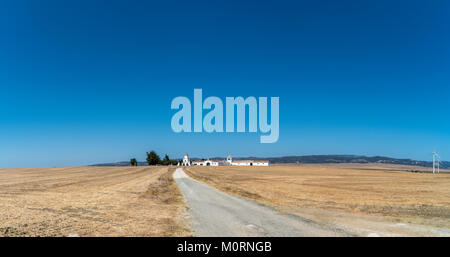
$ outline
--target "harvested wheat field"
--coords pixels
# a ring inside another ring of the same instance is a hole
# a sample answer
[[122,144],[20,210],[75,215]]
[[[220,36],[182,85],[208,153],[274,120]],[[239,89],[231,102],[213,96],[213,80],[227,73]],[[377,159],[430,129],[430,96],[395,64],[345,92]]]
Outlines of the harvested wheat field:
[[223,191],[251,199],[289,213],[301,215],[321,223],[331,223],[339,227],[349,229],[357,235],[367,234],[366,232],[383,230],[384,235],[426,235],[450,236],[450,174],[434,174],[408,172],[385,168],[377,170],[372,167],[369,169],[320,165],[287,166],[251,167],[225,166],[221,167],[190,167],[185,170],[188,175],[213,186]]
[[180,218],[184,211],[184,202],[171,176],[173,170],[166,167],[67,167],[60,168],[4,169],[0,169],[0,236],[183,236],[189,233],[183,225]]

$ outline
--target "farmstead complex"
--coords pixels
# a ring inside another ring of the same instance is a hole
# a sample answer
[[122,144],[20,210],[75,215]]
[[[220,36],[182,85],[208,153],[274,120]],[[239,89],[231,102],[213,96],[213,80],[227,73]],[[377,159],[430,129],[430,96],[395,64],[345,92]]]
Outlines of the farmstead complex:
[[191,161],[189,158],[187,152],[184,156],[183,161],[177,165],[186,166],[269,166],[269,161],[267,160],[237,160],[233,161],[232,156],[228,156],[226,160],[209,160]]

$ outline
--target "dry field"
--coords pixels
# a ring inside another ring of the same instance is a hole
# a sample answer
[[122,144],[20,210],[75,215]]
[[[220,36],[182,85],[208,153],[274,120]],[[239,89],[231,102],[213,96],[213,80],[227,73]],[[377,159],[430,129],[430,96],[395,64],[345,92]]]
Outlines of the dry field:
[[[376,217],[382,217],[384,221],[396,222],[399,227],[414,224],[434,227],[438,229],[439,235],[450,235],[450,174],[432,174],[408,172],[385,168],[376,171],[376,167],[365,168],[361,167],[355,168],[321,165],[254,167],[190,167],[185,169],[188,175],[211,185],[223,191],[248,198],[290,213],[298,214],[322,222],[341,223],[348,227],[352,227],[358,220],[366,223],[374,217],[373,221],[377,221]],[[437,235],[418,227],[417,233],[408,235]],[[376,222],[372,224],[359,224],[369,231],[369,227],[381,227],[380,223]]]
[[173,170],[166,167],[69,167],[62,168],[4,169],[0,169],[0,236],[67,236],[71,235],[88,236],[182,236],[190,234],[180,219],[185,210],[183,199],[171,176]]

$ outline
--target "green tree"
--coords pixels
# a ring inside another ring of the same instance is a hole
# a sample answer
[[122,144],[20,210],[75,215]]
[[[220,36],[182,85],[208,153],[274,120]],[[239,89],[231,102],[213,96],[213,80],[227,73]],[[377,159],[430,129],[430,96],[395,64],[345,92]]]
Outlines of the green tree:
[[146,159],[148,164],[151,165],[156,165],[161,164],[161,160],[159,156],[157,155],[155,151],[150,151],[152,152],[147,152],[147,157]]
[[164,165],[169,165],[170,163],[170,159],[168,155],[166,153],[162,163]]
[[130,165],[133,166],[138,166],[138,163],[136,159],[135,158],[131,158],[130,161]]

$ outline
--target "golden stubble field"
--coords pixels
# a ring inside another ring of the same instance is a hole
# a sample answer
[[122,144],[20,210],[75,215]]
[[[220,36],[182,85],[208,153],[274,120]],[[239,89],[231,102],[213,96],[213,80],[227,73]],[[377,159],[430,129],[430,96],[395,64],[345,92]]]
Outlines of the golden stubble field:
[[0,236],[152,236],[181,236],[190,234],[181,220],[185,207],[183,199],[171,176],[173,169],[165,167],[67,167],[60,168],[6,169],[0,169]]
[[[254,167],[238,167],[234,166],[212,167],[189,167],[185,169],[188,175],[213,186],[223,191],[248,198],[292,213],[309,214],[314,217],[324,220],[326,216],[330,217],[343,218],[335,213],[348,213],[362,215],[389,217],[392,221],[429,225],[441,228],[450,229],[450,174],[436,174],[416,173],[396,170],[389,167],[371,168],[318,165]],[[347,216],[347,223],[351,223],[352,216]],[[368,219],[362,218],[363,222]]]

